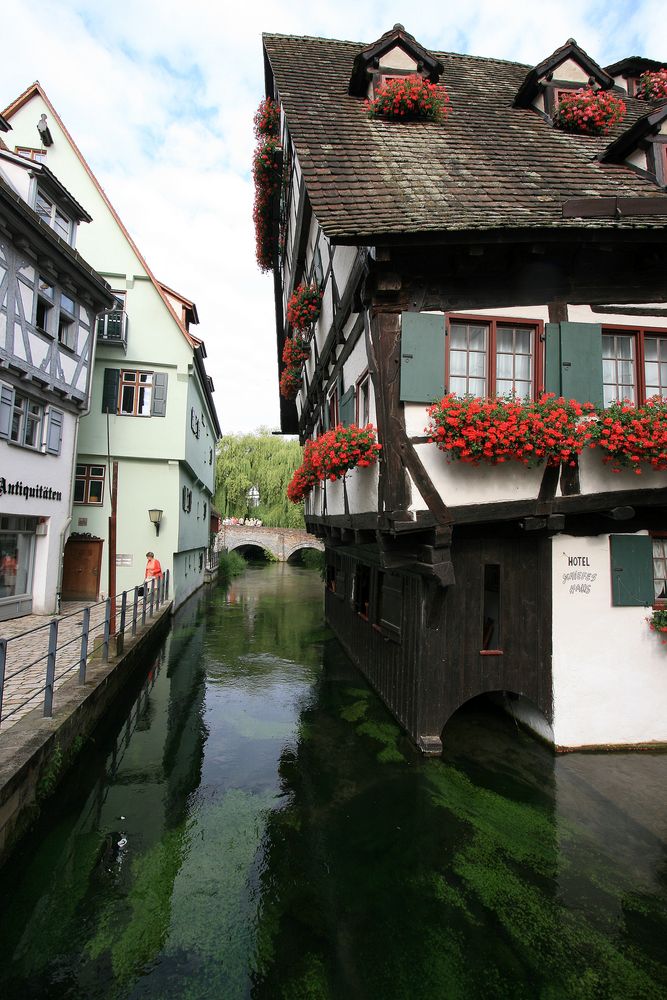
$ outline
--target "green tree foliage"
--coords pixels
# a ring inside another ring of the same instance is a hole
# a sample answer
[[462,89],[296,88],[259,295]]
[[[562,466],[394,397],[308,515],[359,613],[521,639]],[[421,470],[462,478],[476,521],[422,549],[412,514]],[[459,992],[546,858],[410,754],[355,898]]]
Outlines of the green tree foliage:
[[[223,436],[218,443],[216,463],[216,490],[214,504],[223,517],[257,517],[268,527],[300,528],[304,527],[303,506],[291,504],[286,497],[287,486],[295,469],[302,463],[302,449],[297,440],[272,435],[268,429],[261,428],[253,434]],[[260,505],[250,508],[247,493],[254,485],[259,491]]]

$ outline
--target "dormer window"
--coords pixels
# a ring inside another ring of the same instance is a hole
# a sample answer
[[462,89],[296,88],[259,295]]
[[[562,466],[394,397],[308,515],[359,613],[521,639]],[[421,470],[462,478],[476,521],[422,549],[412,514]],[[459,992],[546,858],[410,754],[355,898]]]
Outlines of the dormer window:
[[56,232],[57,235],[70,244],[72,243],[72,237],[73,227],[72,220],[58,207],[54,201],[45,194],[42,190],[38,188],[35,201],[35,210],[39,217]]

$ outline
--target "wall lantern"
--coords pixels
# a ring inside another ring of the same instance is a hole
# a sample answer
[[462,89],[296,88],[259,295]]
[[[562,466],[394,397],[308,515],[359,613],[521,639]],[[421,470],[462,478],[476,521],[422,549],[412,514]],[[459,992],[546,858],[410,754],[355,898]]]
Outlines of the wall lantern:
[[155,525],[156,532],[156,536],[159,536],[159,529],[163,514],[163,510],[159,509],[149,509],[148,513],[150,521]]

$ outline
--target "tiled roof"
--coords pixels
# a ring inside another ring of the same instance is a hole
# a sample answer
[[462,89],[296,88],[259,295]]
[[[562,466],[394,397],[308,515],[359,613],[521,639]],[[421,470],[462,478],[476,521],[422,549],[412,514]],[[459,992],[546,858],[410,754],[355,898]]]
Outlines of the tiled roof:
[[512,107],[512,103],[531,66],[506,61],[448,53],[432,53],[445,65],[441,79],[450,94],[451,110],[446,122],[392,122],[368,118],[361,99],[347,94],[354,59],[363,43],[265,34],[264,43],[314,211],[326,234],[335,241],[353,243],[416,235],[513,228],[664,228],[666,216],[626,217],[620,220],[563,218],[561,205],[570,199],[596,197],[657,197],[662,189],[623,165],[599,163],[595,157],[647,110],[647,104],[628,98],[626,120],[608,136],[592,137],[567,134],[552,127],[537,111]]

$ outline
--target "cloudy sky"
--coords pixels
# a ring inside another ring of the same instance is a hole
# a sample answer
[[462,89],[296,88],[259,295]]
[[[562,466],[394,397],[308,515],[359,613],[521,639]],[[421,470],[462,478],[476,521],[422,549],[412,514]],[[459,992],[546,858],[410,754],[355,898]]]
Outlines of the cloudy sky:
[[498,57],[535,64],[571,37],[603,65],[634,54],[662,59],[667,56],[667,25],[663,0],[541,0],[466,0],[462,3],[339,0],[314,4],[311,0],[257,0],[241,3],[184,0],[4,0],[0,72],[0,108],[5,107],[35,79],[39,79],[158,278],[196,302],[201,320],[197,332],[205,339],[221,424],[224,432],[251,431],[261,425],[278,426],[277,377],[271,276],[259,274],[255,264],[250,165],[253,147],[252,117],[264,92],[261,32],[316,35],[370,43],[399,20],[426,48]]

